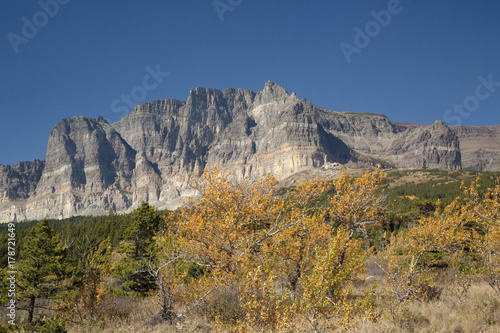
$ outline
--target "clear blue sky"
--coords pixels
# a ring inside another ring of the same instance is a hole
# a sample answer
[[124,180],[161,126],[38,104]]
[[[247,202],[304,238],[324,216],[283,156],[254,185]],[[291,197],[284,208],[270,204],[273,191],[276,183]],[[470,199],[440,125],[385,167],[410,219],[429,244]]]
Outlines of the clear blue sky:
[[[0,163],[14,164],[20,161],[44,158],[50,130],[63,118],[79,115],[102,116],[113,123],[131,109],[120,99],[123,94],[135,93],[130,102],[170,98],[185,100],[196,86],[224,89],[231,87],[261,90],[267,80],[271,80],[317,105],[331,110],[382,113],[394,121],[429,124],[439,119],[451,124],[480,125],[500,124],[500,0],[463,1],[409,0],[374,1],[218,0],[219,14],[212,0],[196,1],[132,0],[59,0],[57,12],[53,0],[42,0],[48,15],[37,0],[0,0]],[[355,41],[356,27],[372,36],[369,42],[360,37]],[[148,73],[147,66],[153,71],[158,67],[163,74],[155,81]],[[469,110],[453,111],[453,105],[466,102]],[[376,21],[371,12],[379,13],[382,24]]]

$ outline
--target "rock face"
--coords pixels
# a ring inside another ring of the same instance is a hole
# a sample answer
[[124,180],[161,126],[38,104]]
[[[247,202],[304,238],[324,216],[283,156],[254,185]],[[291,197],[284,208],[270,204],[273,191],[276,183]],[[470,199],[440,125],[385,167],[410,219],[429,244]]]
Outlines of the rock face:
[[500,170],[500,125],[496,125],[494,126],[481,127],[475,126],[452,126],[452,131],[455,132],[460,142],[460,146],[462,157],[462,166],[464,169],[488,171],[496,171]]
[[435,168],[460,169],[463,165],[459,138],[466,140],[466,159],[477,161],[474,154],[481,154],[481,161],[469,166],[478,169],[497,169],[500,158],[499,150],[475,152],[471,140],[499,140],[500,127],[472,129],[465,127],[451,129],[440,120],[429,126],[409,126],[392,122],[383,115],[329,111],[315,106],[308,101],[287,93],[284,88],[268,81],[263,90],[257,93],[242,89],[227,89],[223,91],[198,87],[191,91],[186,102],[170,99],[153,101],[139,105],[132,112],[115,123],[109,124],[101,116],[97,119],[81,116],[64,119],[50,132],[46,161],[23,162],[14,166],[0,165],[0,222],[6,222],[45,218],[62,218],[78,215],[105,214],[111,210],[118,212],[132,211],[144,199],[159,208],[174,208],[182,197],[194,194],[188,183],[189,178],[215,166],[231,171],[236,179],[248,178],[256,179],[270,172],[283,181],[308,170],[340,169],[345,164],[361,167],[376,166],[395,168]]
[[35,193],[36,186],[40,179],[45,165],[45,161],[37,160],[30,162],[21,162],[12,167],[8,165],[0,165],[0,197],[2,202],[27,199]]

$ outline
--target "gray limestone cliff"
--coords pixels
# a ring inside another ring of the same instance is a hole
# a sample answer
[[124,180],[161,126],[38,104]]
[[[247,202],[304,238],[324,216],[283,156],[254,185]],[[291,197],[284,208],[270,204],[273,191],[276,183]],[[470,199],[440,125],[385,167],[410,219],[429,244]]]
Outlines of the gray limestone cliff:
[[500,125],[482,127],[476,126],[451,126],[452,131],[456,134],[459,139],[462,158],[462,168],[470,170],[495,171],[500,170]]
[[[498,128],[491,130],[485,134],[477,130],[469,132],[467,128],[451,128],[439,121],[429,126],[412,127],[391,122],[384,115],[329,111],[287,92],[283,87],[269,81],[261,92],[230,88],[223,91],[198,87],[191,91],[185,102],[171,99],[157,100],[139,105],[129,114],[111,125],[101,117],[96,119],[81,116],[64,119],[56,125],[49,135],[46,159],[42,161],[23,162],[14,166],[0,165],[0,222],[50,218],[63,218],[78,215],[105,214],[109,211],[129,212],[145,200],[159,208],[172,208],[179,205],[179,200],[194,193],[187,182],[192,175],[201,175],[204,169],[216,166],[231,171],[237,180],[246,177],[256,179],[271,172],[281,181],[310,170],[339,169],[346,165],[359,167],[378,166],[393,168],[428,168],[461,169],[464,156],[459,138],[488,137],[498,142]],[[477,169],[497,167],[500,157],[497,152],[484,151],[482,161],[469,166]],[[478,153],[467,147],[467,161]],[[491,162],[489,157],[492,153],[496,162]]]

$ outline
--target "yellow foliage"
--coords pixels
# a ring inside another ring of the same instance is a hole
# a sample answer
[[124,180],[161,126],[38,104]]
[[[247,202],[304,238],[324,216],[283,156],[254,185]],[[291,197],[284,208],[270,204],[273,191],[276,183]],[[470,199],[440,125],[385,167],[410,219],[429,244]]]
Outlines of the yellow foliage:
[[[271,175],[253,184],[245,180],[240,184],[235,184],[218,169],[206,171],[198,181],[193,180],[193,187],[200,192],[200,197],[193,199],[172,218],[179,249],[185,251],[187,258],[206,268],[205,273],[189,285],[186,302],[193,306],[208,298],[213,291],[235,285],[239,286],[241,315],[231,323],[223,323],[220,317],[215,318],[219,327],[225,325],[233,331],[293,331],[291,324],[295,318],[302,317],[315,329],[326,329],[351,326],[355,314],[363,313],[369,318],[375,318],[369,295],[361,300],[351,296],[349,285],[362,270],[362,265],[367,252],[353,237],[355,233],[366,234],[366,225],[379,222],[381,197],[375,192],[380,182],[385,176],[382,171],[367,172],[358,177],[348,176],[343,172],[340,178],[332,182],[314,180],[301,182],[287,191],[286,195],[279,197],[275,195],[279,182]],[[333,187],[334,194],[330,198],[322,199]]]
[[[456,277],[453,283],[466,289],[470,286],[470,279],[474,276],[478,276],[489,283],[494,290],[500,291],[500,186],[488,190],[484,193],[480,193],[478,182],[474,182],[468,187],[463,186],[465,198],[457,198],[443,209],[438,209],[433,216],[416,221],[416,225],[408,230],[392,236],[385,252],[380,256],[385,258],[386,267],[388,275],[388,286],[396,303],[411,300],[415,298],[427,298],[441,272],[436,266],[442,261],[449,266],[456,266],[464,273]],[[441,206],[438,200],[437,206]]]

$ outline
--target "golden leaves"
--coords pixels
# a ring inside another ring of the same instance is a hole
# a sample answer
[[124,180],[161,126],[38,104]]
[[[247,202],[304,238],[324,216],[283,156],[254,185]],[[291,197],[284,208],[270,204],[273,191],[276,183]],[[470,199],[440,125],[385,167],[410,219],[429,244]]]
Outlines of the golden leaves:
[[385,177],[382,171],[367,172],[358,177],[348,176],[343,173],[339,179],[332,182],[316,180],[304,181],[287,190],[283,196],[276,196],[278,182],[272,175],[251,184],[247,179],[238,185],[217,169],[206,171],[199,180],[192,179],[194,189],[200,191],[200,197],[191,200],[175,217],[170,216],[177,243],[192,261],[207,268],[206,273],[190,286],[192,300],[208,297],[213,290],[228,288],[236,284],[240,291],[240,305],[244,312],[241,318],[232,323],[226,323],[233,331],[245,331],[267,329],[280,331],[293,330],[290,324],[293,318],[302,317],[314,327],[346,326],[356,312],[370,311],[368,303],[351,299],[349,286],[353,278],[361,272],[366,253],[362,248],[359,241],[353,239],[354,232],[364,230],[366,225],[377,222],[382,198],[376,194],[376,189]]

